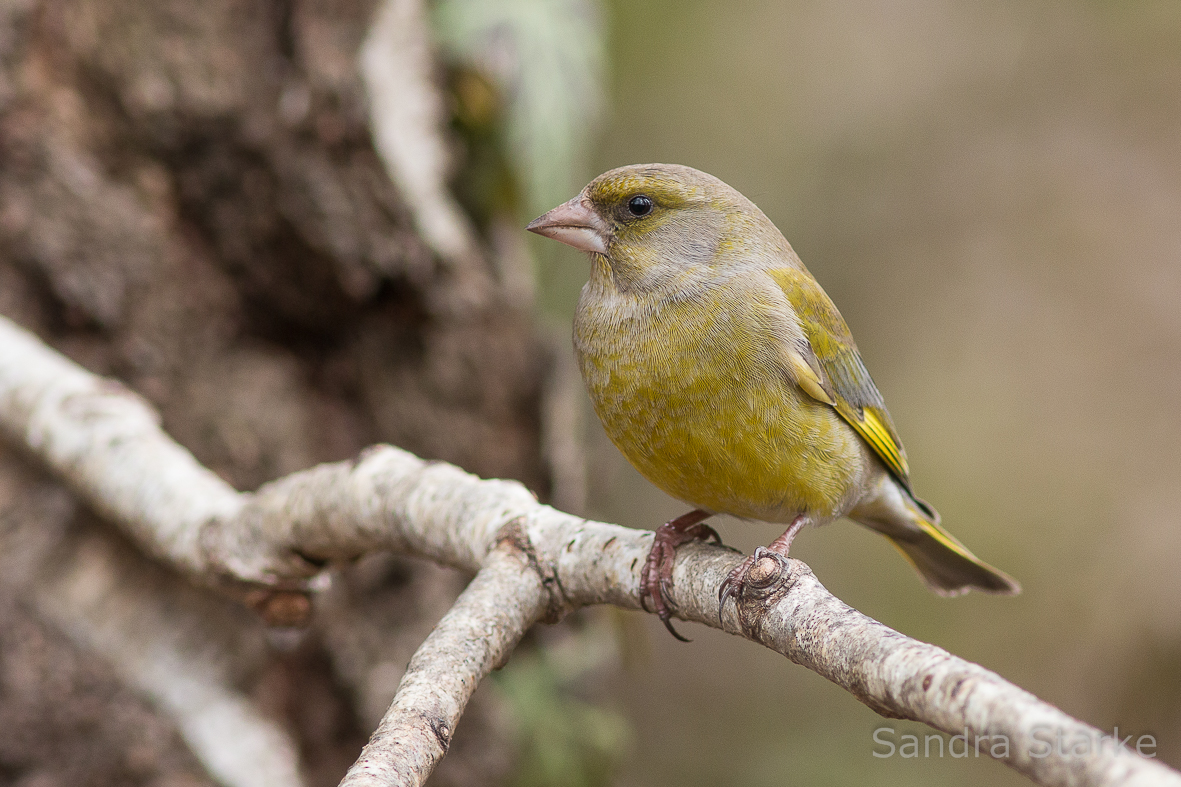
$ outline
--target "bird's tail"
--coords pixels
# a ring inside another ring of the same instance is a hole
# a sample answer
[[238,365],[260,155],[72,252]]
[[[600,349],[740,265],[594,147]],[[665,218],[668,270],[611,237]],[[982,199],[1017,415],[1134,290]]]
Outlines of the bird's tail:
[[1021,587],[1016,581],[1004,573],[983,562],[938,524],[938,515],[926,504],[916,500],[917,506],[908,501],[906,506],[911,516],[911,526],[902,531],[896,528],[885,534],[920,574],[929,588],[940,595],[949,596],[959,595],[973,589],[995,594],[1011,595],[1020,593]]

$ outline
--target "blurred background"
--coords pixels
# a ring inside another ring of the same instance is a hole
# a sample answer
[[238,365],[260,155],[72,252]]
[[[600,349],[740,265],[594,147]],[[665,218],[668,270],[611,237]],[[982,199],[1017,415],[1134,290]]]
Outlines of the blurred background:
[[[581,255],[520,228],[609,167],[655,160],[710,171],[747,195],[777,224],[844,314],[906,444],[916,488],[960,540],[1023,583],[1019,598],[935,598],[885,540],[846,521],[804,534],[792,548],[837,597],[897,630],[978,662],[1102,730],[1155,737],[1160,759],[1181,767],[1181,192],[1181,5],[1171,1],[843,0],[503,0],[216,0],[15,0],[0,5],[0,310],[95,372],[117,376],[160,408],[168,432],[241,490],[385,440],[488,476],[518,477],[554,505],[594,518],[650,529],[685,510],[639,478],[602,434],[571,365],[569,325],[587,265]],[[464,577],[414,561],[377,556],[339,570],[307,630],[277,634],[225,599],[201,596],[147,559],[13,447],[0,446],[0,784],[211,784],[172,719],[115,669],[120,654],[94,648],[104,621],[59,603],[67,567],[106,559],[201,640],[223,637],[224,683],[281,723],[297,746],[308,785],[335,784],[388,702],[409,656],[461,587]],[[875,728],[925,736],[926,727],[883,719],[819,677],[753,645],[686,623],[682,645],[646,614],[593,609],[536,632],[479,692],[434,783],[539,785],[1022,784],[1024,780],[990,759],[873,757]],[[725,541],[747,552],[777,536],[781,528],[720,521]]]
[[[938,507],[946,526],[975,551],[1024,583],[1021,597],[940,599],[928,593],[884,539],[846,521],[803,535],[792,549],[840,599],[898,630],[972,659],[1103,730],[1155,734],[1163,761],[1181,766],[1181,291],[1181,5],[1169,2],[737,2],[609,3],[610,111],[593,172],[644,161],[681,162],[713,173],[749,196],[776,223],[842,311],[906,441],[917,492]],[[675,643],[649,616],[640,616],[651,650],[621,673],[616,690],[637,737],[620,779],[626,784],[1018,784],[1024,781],[995,762],[872,757],[871,732],[883,724],[920,735],[914,724],[884,721],[837,688],[774,655],[700,627],[685,627],[692,644]],[[637,527],[652,527],[684,510],[638,477],[602,435],[591,415],[591,515]],[[587,267],[575,252],[543,270],[542,306],[553,320],[568,320]],[[725,540],[746,551],[777,536],[779,528],[722,521]]]

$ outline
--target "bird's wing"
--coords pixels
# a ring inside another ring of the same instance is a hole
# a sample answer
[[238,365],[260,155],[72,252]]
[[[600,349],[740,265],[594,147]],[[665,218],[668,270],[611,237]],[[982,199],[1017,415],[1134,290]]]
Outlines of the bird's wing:
[[833,407],[865,440],[905,488],[910,492],[909,473],[905,452],[879,392],[864,365],[845,321],[821,287],[807,272],[790,268],[770,270],[769,275],[779,286],[798,317],[806,342],[785,347],[786,360],[801,388],[812,397]]

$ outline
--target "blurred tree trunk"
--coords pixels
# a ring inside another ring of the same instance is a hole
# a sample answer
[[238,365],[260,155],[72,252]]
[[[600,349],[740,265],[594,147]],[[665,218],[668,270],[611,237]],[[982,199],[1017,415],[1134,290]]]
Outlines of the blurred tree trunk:
[[[542,352],[527,315],[486,270],[477,297],[453,298],[457,274],[432,253],[373,149],[357,58],[374,10],[370,0],[2,0],[0,12],[0,310],[96,373],[119,377],[162,411],[165,428],[204,463],[242,490],[311,464],[353,456],[367,445],[384,440],[487,476],[519,478],[544,497],[548,480],[539,449]],[[442,570],[400,560],[371,558],[339,574],[309,633],[275,636],[250,613],[206,592],[204,600],[248,646],[229,654],[235,685],[296,736],[310,784],[334,784],[360,749],[368,729],[394,691],[406,658],[457,593],[461,580]],[[107,665],[37,613],[24,596],[14,568],[0,574],[0,784],[197,784],[209,781],[168,720],[118,682]],[[9,560],[34,560],[27,544],[39,542],[35,571],[52,572],[79,539],[101,539],[131,574],[143,570],[167,595],[180,580],[153,566],[18,452],[0,444],[0,548]],[[487,698],[471,709],[436,782],[495,781],[511,767],[503,726],[489,723],[496,710]]]

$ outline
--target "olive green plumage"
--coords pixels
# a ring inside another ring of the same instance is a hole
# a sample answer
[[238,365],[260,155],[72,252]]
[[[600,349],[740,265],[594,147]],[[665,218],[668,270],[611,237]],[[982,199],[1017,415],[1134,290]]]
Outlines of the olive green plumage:
[[977,559],[939,526],[937,513],[912,493],[905,454],[883,401],[839,312],[776,228],[754,204],[720,180],[688,167],[656,164],[619,168],[594,179],[577,197],[534,222],[530,228],[592,253],[590,278],[581,295],[574,322],[574,348],[594,407],[612,441],[648,480],[675,497],[706,511],[787,524],[802,515],[817,526],[845,515],[891,538],[937,593],[956,594],[971,588],[1010,594],[1019,590],[1016,582]]

